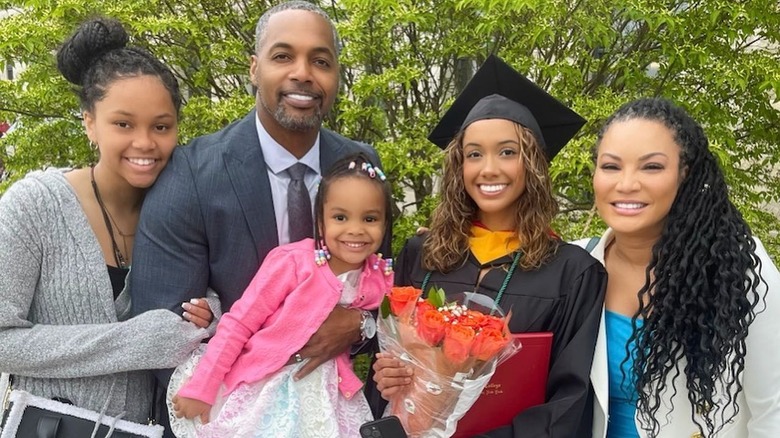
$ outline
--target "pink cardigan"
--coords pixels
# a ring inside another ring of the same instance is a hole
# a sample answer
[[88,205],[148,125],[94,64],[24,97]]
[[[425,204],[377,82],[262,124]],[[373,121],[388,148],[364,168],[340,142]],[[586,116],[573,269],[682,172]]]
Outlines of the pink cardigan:
[[[318,266],[314,263],[313,239],[306,240],[278,247],[270,252],[243,295],[221,319],[215,336],[210,341],[205,354],[200,361],[192,378],[179,392],[180,396],[196,399],[213,405],[223,381],[228,395],[240,384],[256,382],[281,369],[292,355],[301,349],[335,307],[340,299],[343,285],[335,276],[328,265]],[[392,287],[393,276],[384,274],[385,260],[379,260],[378,269],[373,269],[378,257],[372,255],[366,262],[359,279],[358,296],[350,306],[368,310],[377,308],[385,294]],[[340,392],[349,399],[361,388],[362,382],[353,372],[349,356],[347,352],[336,357]]]

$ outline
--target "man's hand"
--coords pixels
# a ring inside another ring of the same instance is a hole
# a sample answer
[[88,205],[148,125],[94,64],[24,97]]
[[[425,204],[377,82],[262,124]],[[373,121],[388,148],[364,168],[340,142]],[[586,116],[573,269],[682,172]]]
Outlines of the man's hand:
[[360,332],[361,312],[356,309],[347,309],[337,305],[328,317],[299,352],[291,360],[296,357],[308,360],[306,364],[299,370],[295,377],[299,379],[303,378],[323,363],[347,351],[355,343],[361,340]]
[[197,417],[199,417],[202,424],[207,424],[209,421],[209,414],[212,406],[202,401],[176,395],[172,400],[175,415],[179,418],[183,417],[190,419]]

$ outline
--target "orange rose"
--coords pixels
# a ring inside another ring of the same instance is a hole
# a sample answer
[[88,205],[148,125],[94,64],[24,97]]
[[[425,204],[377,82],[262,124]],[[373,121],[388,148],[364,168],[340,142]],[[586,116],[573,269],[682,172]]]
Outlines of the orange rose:
[[494,316],[486,316],[482,324],[482,329],[488,328],[498,330],[504,332],[506,325],[506,321],[502,318]]
[[388,296],[390,303],[391,311],[393,315],[398,316],[405,310],[407,309],[407,305],[411,302],[416,302],[422,293],[422,290],[409,286],[404,287],[392,287],[389,295]]
[[446,358],[455,364],[460,364],[464,362],[468,359],[471,347],[475,337],[475,332],[473,328],[456,324],[452,324],[447,326],[445,333],[443,344],[443,352]]
[[428,310],[437,310],[431,303],[426,300],[422,300],[424,301],[418,301],[416,308],[417,313],[422,313]]
[[467,312],[463,315],[458,318],[458,324],[477,329],[483,326],[487,317],[482,313],[477,311],[471,310],[467,310]]
[[445,333],[446,322],[442,313],[430,306],[430,309],[423,310],[418,307],[417,320],[417,333],[428,345],[433,346],[439,345]]
[[506,346],[509,340],[503,333],[503,331],[493,328],[483,328],[476,336],[471,348],[471,354],[479,360],[486,361],[492,358],[502,349]]

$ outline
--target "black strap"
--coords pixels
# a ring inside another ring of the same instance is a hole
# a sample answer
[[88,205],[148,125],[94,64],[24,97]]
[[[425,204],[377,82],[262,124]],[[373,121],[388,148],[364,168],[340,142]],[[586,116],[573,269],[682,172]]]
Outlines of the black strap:
[[116,263],[118,268],[127,268],[128,265],[123,255],[119,249],[115,239],[113,229],[110,218],[97,186],[94,176],[94,167],[90,168],[91,183],[95,197],[101,210],[102,215],[104,219],[106,227],[110,237]]
[[148,418],[148,425],[157,425],[157,414],[158,394],[159,384],[157,378],[153,378],[154,383],[153,384],[152,402],[150,408]]

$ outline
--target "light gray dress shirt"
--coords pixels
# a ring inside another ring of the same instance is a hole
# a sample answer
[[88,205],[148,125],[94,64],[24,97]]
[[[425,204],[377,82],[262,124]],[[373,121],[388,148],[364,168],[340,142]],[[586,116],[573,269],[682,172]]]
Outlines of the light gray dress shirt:
[[259,119],[255,118],[257,131],[271,187],[274,211],[278,234],[279,245],[290,244],[287,205],[287,190],[290,180],[287,169],[298,162],[306,164],[309,168],[304,178],[305,185],[310,194],[312,207],[318,188],[318,182],[321,176],[320,159],[320,139],[318,135],[312,148],[299,160],[275,140],[271,136],[265,129]]

